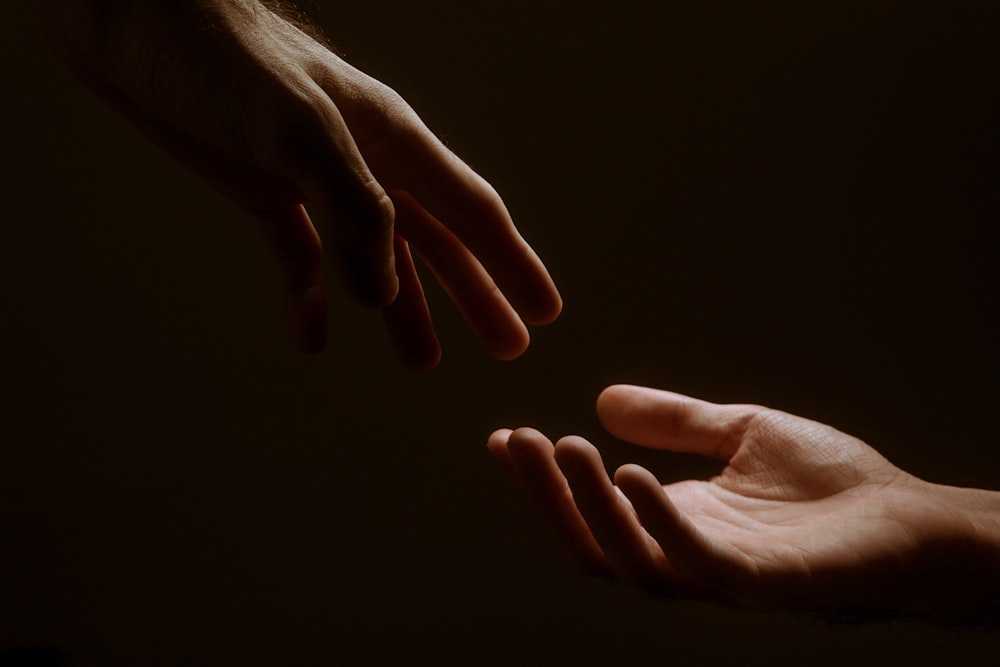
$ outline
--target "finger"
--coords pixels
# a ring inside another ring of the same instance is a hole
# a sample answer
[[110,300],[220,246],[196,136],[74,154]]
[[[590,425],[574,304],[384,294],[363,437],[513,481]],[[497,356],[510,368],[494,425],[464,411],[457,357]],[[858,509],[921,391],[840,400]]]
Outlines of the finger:
[[386,181],[405,189],[435,218],[452,231],[482,264],[525,322],[540,325],[553,321],[561,311],[562,303],[559,293],[541,260],[518,232],[505,205],[493,187],[443,145],[407,106],[400,122],[407,129],[394,147],[397,151],[373,167],[380,176],[384,172],[388,175]]
[[493,456],[504,468],[511,477],[515,477],[516,473],[510,455],[507,445],[510,435],[514,432],[510,429],[503,428],[495,431],[489,436],[487,443],[487,448]]
[[[278,173],[297,185],[307,198],[307,206],[324,242],[325,251],[348,294],[364,306],[383,307],[392,301],[398,289],[392,245],[394,216],[392,202],[370,171],[337,109],[323,91],[311,83],[302,83],[301,100],[285,101],[286,108],[269,122],[278,123],[276,157],[271,159]],[[262,134],[275,134],[274,128],[267,128]]]
[[619,468],[615,475],[615,482],[630,501],[645,530],[654,538],[676,572],[689,579],[694,590],[712,591],[729,598],[733,597],[749,565],[748,559],[733,546],[716,544],[706,536],[685,516],[678,510],[653,474],[639,465],[630,464]]
[[323,349],[327,333],[327,303],[323,281],[322,250],[320,240],[305,210],[301,205],[269,211],[257,211],[254,215],[266,238],[270,249],[278,267],[286,318],[297,347],[306,352],[315,353]]
[[521,355],[528,347],[529,337],[527,329],[483,267],[454,234],[431,216],[406,192],[393,190],[392,195],[397,205],[396,227],[426,263],[489,353],[500,359],[512,359]]
[[[570,489],[553,456],[554,449],[551,441],[538,431],[528,428],[520,428],[508,435],[506,449],[514,476],[560,541],[568,548],[572,557],[585,572],[600,576],[610,575],[606,559],[576,507]],[[499,446],[501,435],[491,438],[491,449]]]
[[397,235],[394,242],[394,249],[399,285],[399,289],[396,299],[383,310],[383,318],[393,344],[400,359],[408,366],[416,370],[428,370],[435,367],[440,360],[441,352],[422,287],[411,256],[407,243],[401,236]]
[[555,458],[571,489],[576,506],[618,578],[625,582],[656,592],[670,592],[675,588],[676,578],[664,556],[655,542],[642,528],[629,502],[612,484],[604,468],[599,452],[587,441],[579,437],[569,436],[560,440],[555,446]]
[[647,447],[702,454],[726,460],[734,454],[751,419],[760,412],[761,407],[746,405],[717,405],[678,394],[650,388],[627,385],[615,385],[603,390],[597,401],[597,414],[604,427],[618,438]]

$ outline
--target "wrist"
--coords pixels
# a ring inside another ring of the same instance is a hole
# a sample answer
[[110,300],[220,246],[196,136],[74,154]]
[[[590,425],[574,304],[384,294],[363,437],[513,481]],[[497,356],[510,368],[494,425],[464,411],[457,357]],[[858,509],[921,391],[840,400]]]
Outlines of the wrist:
[[974,551],[993,558],[993,562],[1000,567],[1000,492],[971,488],[952,487],[931,484],[931,497],[943,507],[951,510],[956,516],[956,531],[959,539]]
[[1000,618],[1000,493],[979,489],[954,487],[921,482],[912,499],[913,505],[922,509],[914,514],[923,517],[918,525],[919,550],[922,554],[922,582],[915,582],[917,590],[923,589],[926,594],[923,604],[915,604],[917,610],[930,613],[937,617],[959,622],[996,623]]

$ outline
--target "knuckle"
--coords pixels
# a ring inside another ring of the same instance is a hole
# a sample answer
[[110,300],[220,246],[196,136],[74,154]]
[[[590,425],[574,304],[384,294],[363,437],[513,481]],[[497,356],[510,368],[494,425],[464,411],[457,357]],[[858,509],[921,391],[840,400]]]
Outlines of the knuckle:
[[362,153],[384,163],[391,163],[392,154],[397,151],[398,147],[419,136],[423,125],[408,103],[394,90],[373,80],[371,84],[361,85],[341,103],[342,113],[355,141]]

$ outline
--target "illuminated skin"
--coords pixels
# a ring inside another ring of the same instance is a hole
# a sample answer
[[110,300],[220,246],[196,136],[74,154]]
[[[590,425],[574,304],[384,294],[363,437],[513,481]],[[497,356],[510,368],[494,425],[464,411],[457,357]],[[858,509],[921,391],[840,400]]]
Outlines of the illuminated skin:
[[718,405],[655,389],[622,385],[606,388],[597,401],[598,416],[611,434],[644,447],[711,456],[726,465],[721,473],[708,481],[686,481],[662,486],[648,470],[631,464],[618,468],[612,485],[597,449],[583,438],[569,435],[553,445],[543,434],[529,428],[496,431],[489,439],[488,448],[524,488],[547,521],[584,569],[662,594],[703,598],[744,607],[840,613],[901,613],[955,620],[996,616],[1000,611],[1000,493],[930,484],[895,467],[862,441],[815,422],[755,405]]
[[[505,359],[519,356],[529,343],[526,325],[550,323],[560,312],[561,300],[542,263],[517,232],[497,192],[438,141],[397,93],[344,62],[308,34],[254,0],[48,0],[40,5],[51,40],[70,68],[141,131],[202,176],[261,226],[278,260],[289,323],[301,348],[316,352],[326,343],[326,298],[322,272],[324,252],[340,282],[359,303],[384,308],[386,324],[404,362],[421,369],[437,364],[440,351],[410,252],[410,244],[425,260],[492,355]],[[651,590],[765,608],[900,611],[957,616],[997,613],[1000,561],[1000,493],[933,485],[897,469],[862,442],[814,422],[754,406],[720,406],[646,388],[612,387],[598,400],[598,414],[612,433],[643,446],[713,455],[728,465],[716,479],[661,485],[643,468],[625,465],[610,482],[596,449],[580,437],[565,438],[555,445],[530,428],[493,433],[489,448],[522,483],[584,566]]]
[[327,325],[323,254],[347,292],[359,303],[380,308],[397,351],[405,363],[416,368],[434,367],[441,354],[410,248],[423,258],[491,355],[505,360],[519,356],[529,344],[527,325],[551,323],[561,309],[561,299],[544,266],[518,232],[497,192],[442,144],[396,92],[349,65],[294,24],[253,0],[51,0],[40,4],[52,44],[72,71],[138,129],[206,180],[258,223],[277,258],[288,320],[297,343],[306,352],[324,348]]

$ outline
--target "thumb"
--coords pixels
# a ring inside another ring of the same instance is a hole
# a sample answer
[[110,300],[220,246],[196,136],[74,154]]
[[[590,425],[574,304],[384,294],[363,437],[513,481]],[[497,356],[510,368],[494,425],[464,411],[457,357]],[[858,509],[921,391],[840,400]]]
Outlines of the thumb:
[[603,390],[597,401],[597,411],[600,421],[610,433],[624,440],[646,447],[706,455],[728,461],[738,448],[747,424],[763,408],[747,405],[718,405],[679,394],[640,386],[616,385]]

